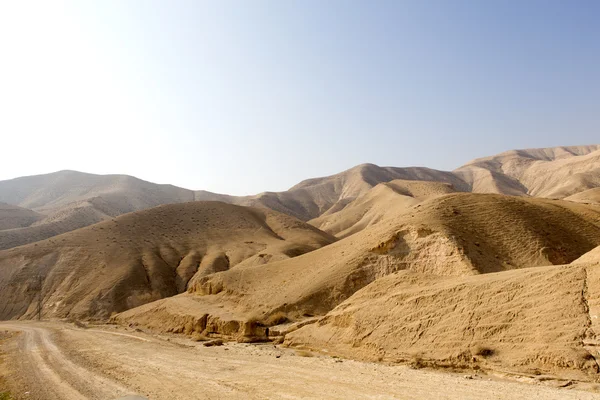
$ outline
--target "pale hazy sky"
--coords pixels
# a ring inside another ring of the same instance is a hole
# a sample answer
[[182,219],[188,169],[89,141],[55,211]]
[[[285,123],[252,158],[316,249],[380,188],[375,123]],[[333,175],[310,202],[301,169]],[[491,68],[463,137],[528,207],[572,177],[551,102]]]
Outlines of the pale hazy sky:
[[0,4],[0,179],[71,169],[95,173],[125,173],[151,181],[232,194],[246,194],[269,190],[283,190],[303,179],[335,173],[364,162],[395,166],[419,165],[452,170],[471,159],[515,148],[600,143],[600,1],[473,1],[242,0],[238,1],[49,1],[4,0]]

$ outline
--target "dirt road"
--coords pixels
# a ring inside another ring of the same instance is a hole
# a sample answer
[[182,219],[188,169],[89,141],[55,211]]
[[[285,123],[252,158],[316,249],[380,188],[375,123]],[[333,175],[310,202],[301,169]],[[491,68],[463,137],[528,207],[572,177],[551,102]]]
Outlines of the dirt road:
[[8,379],[13,397],[29,399],[115,399],[128,395],[140,395],[153,399],[296,399],[301,398],[324,399],[529,399],[533,398],[554,399],[599,399],[599,394],[516,382],[489,380],[484,378],[466,379],[464,375],[411,369],[404,366],[390,366],[335,359],[328,357],[299,357],[293,350],[277,348],[272,345],[227,344],[221,347],[207,347],[183,339],[159,337],[112,327],[81,329],[68,324],[21,322],[1,322],[0,329],[23,332],[3,345],[10,374]]

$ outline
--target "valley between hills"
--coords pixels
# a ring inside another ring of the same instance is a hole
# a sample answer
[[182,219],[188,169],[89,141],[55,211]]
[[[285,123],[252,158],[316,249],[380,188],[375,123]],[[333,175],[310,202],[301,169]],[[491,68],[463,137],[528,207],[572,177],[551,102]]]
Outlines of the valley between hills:
[[[124,175],[97,175],[66,171],[0,181],[0,321],[0,386],[6,386],[13,398],[118,398],[133,393],[151,398],[280,398],[285,387],[294,398],[342,398],[380,395],[390,398],[477,398],[502,393],[503,398],[596,398],[600,390],[600,144],[512,151],[474,160],[451,172],[419,167],[399,168],[363,164],[332,176],[305,180],[287,190],[240,197],[155,184]],[[189,393],[193,381],[203,381],[202,391]],[[453,394],[435,388],[453,384]]]

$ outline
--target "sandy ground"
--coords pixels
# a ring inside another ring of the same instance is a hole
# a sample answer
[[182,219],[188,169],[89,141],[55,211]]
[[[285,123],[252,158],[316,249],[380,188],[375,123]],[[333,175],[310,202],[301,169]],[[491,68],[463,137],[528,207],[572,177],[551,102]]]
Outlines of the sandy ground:
[[5,354],[2,370],[7,379],[0,391],[9,389],[15,399],[115,399],[128,395],[141,395],[153,399],[292,399],[303,398],[324,399],[483,399],[592,399],[600,396],[590,392],[562,389],[511,381],[492,380],[484,376],[446,373],[336,359],[324,356],[300,357],[292,349],[283,349],[269,344],[257,345],[229,343],[221,347],[206,347],[182,338],[154,336],[117,327],[96,327],[84,329],[61,323],[1,322],[0,331],[22,331],[11,339],[3,341],[1,349]]

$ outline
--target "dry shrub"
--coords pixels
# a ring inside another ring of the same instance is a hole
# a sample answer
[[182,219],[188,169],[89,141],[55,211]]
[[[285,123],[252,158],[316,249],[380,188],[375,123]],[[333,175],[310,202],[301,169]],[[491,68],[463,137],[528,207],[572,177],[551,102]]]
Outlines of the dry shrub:
[[480,356],[486,358],[491,356],[495,354],[495,351],[491,348],[482,345],[478,345],[473,348],[472,353],[475,355]]
[[300,350],[296,350],[295,353],[297,356],[304,357],[314,357],[314,354],[306,350],[304,350],[298,349]]
[[413,355],[411,360],[409,364],[410,367],[414,369],[420,369],[425,367],[426,365],[420,353],[418,353]]

